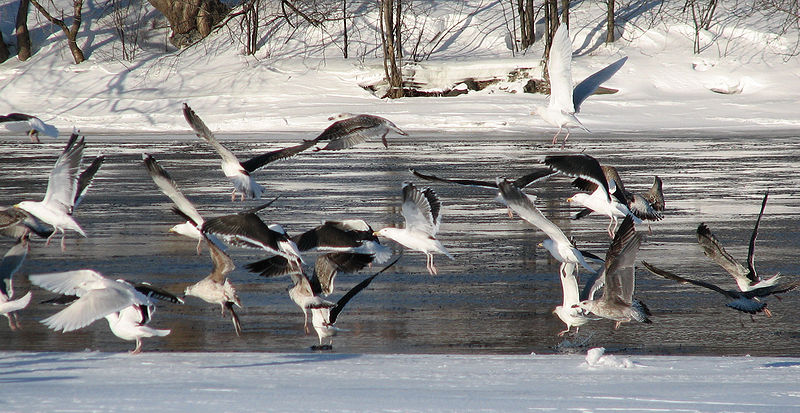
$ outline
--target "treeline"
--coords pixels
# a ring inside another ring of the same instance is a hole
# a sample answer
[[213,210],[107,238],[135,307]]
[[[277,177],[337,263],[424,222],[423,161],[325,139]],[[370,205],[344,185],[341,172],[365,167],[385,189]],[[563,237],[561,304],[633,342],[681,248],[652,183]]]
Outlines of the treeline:
[[[571,8],[587,6],[584,1],[556,0],[483,0],[461,1],[399,0],[233,0],[136,0],[96,0],[92,5],[91,19],[103,19],[118,39],[116,43],[120,59],[134,61],[142,49],[148,30],[169,27],[171,34],[165,47],[166,51],[191,47],[216,30],[227,30],[233,41],[231,47],[239,47],[244,54],[256,55],[277,32],[302,33],[308,30],[321,30],[332,34],[329,42],[338,48],[344,58],[364,58],[367,50],[360,41],[358,50],[353,50],[352,33],[365,29],[354,24],[367,16],[379,16],[370,29],[377,33],[373,51],[383,57],[388,97],[400,97],[404,94],[402,64],[427,60],[449,39],[470,22],[471,18],[487,8],[500,8],[504,27],[510,40],[510,53],[521,53],[537,42],[544,42],[544,57],[559,23],[569,24]],[[700,53],[705,46],[701,41],[702,34],[725,25],[737,25],[754,18],[767,16],[778,25],[772,29],[779,35],[790,33],[796,41],[789,54],[796,55],[800,39],[800,2],[795,0],[597,0],[591,6],[605,8],[605,19],[597,27],[605,29],[605,42],[615,42],[625,24],[656,25],[666,21],[682,21],[694,28],[694,53]],[[76,65],[86,60],[81,45],[89,36],[83,34],[85,0],[13,0],[4,10],[16,9],[14,33],[0,33],[0,64],[15,55],[21,62],[30,59],[34,49],[28,28],[28,20],[38,13],[37,20],[45,19],[64,33],[67,45]],[[453,16],[465,16],[443,24],[430,18],[434,8],[451,7]]]

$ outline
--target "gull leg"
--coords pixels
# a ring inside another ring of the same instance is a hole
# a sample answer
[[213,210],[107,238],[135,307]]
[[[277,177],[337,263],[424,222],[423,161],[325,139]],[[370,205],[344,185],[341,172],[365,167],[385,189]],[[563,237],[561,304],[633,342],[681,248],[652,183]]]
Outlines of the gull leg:
[[14,322],[12,318],[13,317],[13,313],[9,313],[5,314],[8,319],[8,323],[11,330],[14,331],[18,328],[17,327]]
[[562,142],[561,149],[563,150],[565,147],[566,142],[570,134],[570,131],[568,127],[567,128],[567,133],[563,141]]
[[560,126],[557,132],[554,136],[552,141],[553,142],[551,143],[555,145],[557,142],[557,136],[561,133],[562,129]]
[[772,317],[772,313],[771,312],[768,308],[764,308],[764,312],[767,317]]
[[308,316],[306,311],[305,309],[303,310],[304,314],[304,330],[306,335],[308,335],[310,333],[307,322],[308,320]]
[[142,342],[140,338],[136,338],[136,345],[134,349],[130,353],[131,355],[135,355],[141,353],[142,349]]
[[235,200],[236,192],[235,188],[231,193],[231,202],[234,202]]
[[60,245],[61,247],[62,252],[66,252],[65,239],[66,234],[64,230],[62,228],[61,233],[62,231],[62,237]]
[[570,327],[568,326],[566,330],[561,331],[558,333],[558,337],[562,337],[566,334],[570,332]]
[[198,242],[196,247],[197,255],[201,255],[202,249],[202,242],[203,238],[201,238]]

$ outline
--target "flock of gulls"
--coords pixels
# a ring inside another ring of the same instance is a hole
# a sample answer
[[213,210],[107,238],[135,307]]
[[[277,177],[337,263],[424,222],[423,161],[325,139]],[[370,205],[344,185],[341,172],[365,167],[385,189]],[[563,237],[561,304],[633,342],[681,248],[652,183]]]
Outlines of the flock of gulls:
[[[437,275],[436,254],[455,260],[437,236],[442,220],[442,203],[435,190],[404,181],[401,188],[401,210],[406,224],[401,228],[383,228],[376,231],[363,219],[329,220],[305,232],[290,236],[279,223],[266,224],[258,213],[277,199],[226,215],[205,217],[183,193],[178,184],[153,156],[142,153],[142,163],[160,192],[172,201],[174,211],[184,221],[169,230],[195,241],[198,255],[206,247],[211,260],[210,274],[176,294],[147,283],[111,279],[90,268],[28,276],[31,283],[59,295],[45,301],[65,307],[41,322],[55,331],[70,332],[105,317],[113,334],[136,343],[133,353],[141,352],[143,338],[168,335],[171,331],[149,327],[158,301],[181,305],[188,295],[218,306],[223,316],[229,314],[237,336],[243,332],[237,309],[243,307],[235,286],[228,275],[237,267],[227,251],[230,247],[259,250],[266,257],[243,267],[264,277],[290,276],[292,283],[287,295],[302,311],[306,334],[313,328],[320,344],[311,347],[320,350],[332,349],[332,339],[340,330],[335,323],[348,302],[400,259],[381,240],[388,240],[425,255],[427,272]],[[613,320],[615,329],[628,322],[651,323],[648,305],[635,297],[635,268],[639,249],[645,235],[636,228],[664,218],[665,208],[662,179],[655,175],[651,189],[644,193],[627,192],[617,169],[586,154],[547,155],[540,166],[518,179],[498,178],[486,181],[468,178],[445,178],[411,169],[411,175],[425,181],[490,189],[509,210],[547,236],[539,245],[561,263],[558,272],[563,292],[563,301],[552,310],[566,326],[558,335],[577,334],[579,327],[600,319]],[[85,170],[81,170],[86,140],[73,132],[50,173],[45,194],[40,201],[22,200],[13,206],[0,208],[0,235],[16,240],[0,262],[0,312],[8,318],[11,330],[20,328],[17,313],[31,303],[31,291],[16,299],[12,281],[30,250],[31,238],[46,238],[46,246],[60,233],[60,248],[65,251],[67,230],[86,237],[74,214],[105,158],[99,155]],[[265,191],[252,174],[271,162],[293,157],[304,151],[344,150],[377,137],[388,148],[387,134],[407,134],[386,118],[364,114],[343,114],[315,138],[243,161],[218,141],[205,122],[185,103],[182,114],[193,131],[220,155],[222,172],[232,185],[230,200],[262,200]],[[784,281],[780,274],[765,279],[757,274],[754,264],[755,241],[768,198],[766,193],[750,241],[746,268],[731,256],[704,223],[697,228],[698,243],[706,255],[734,278],[736,288],[726,289],[705,281],[694,280],[642,261],[642,265],[656,276],[713,290],[725,296],[729,308],[753,315],[762,312],[770,316],[765,297],[798,288],[800,280]],[[573,90],[570,65],[571,46],[565,24],[556,33],[548,65],[551,81],[549,106],[537,108],[535,112],[558,129],[553,144],[562,130],[574,127],[586,129],[575,116],[583,101],[625,64],[625,57],[583,80]],[[611,241],[603,257],[583,250],[539,209],[537,197],[524,191],[555,175],[570,177],[578,191],[566,201],[579,208],[574,220],[593,214],[609,217],[606,230]],[[0,118],[0,122],[18,127],[38,143],[38,134],[59,135],[36,117],[15,113]],[[333,292],[337,273],[354,273],[377,264],[381,267],[334,302],[327,299]]]

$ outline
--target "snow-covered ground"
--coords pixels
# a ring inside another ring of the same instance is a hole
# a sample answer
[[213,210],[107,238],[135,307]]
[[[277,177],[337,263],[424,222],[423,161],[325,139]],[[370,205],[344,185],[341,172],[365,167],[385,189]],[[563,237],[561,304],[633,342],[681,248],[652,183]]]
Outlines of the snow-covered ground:
[[[528,410],[770,411],[800,411],[800,359],[624,356],[603,359],[598,351],[586,355],[507,356],[214,353],[147,353],[137,356],[103,353],[0,353],[0,381],[4,393],[2,411],[214,411],[515,411]],[[432,129],[518,136],[547,142],[554,130],[529,112],[533,104],[544,102],[545,96],[519,93],[526,79],[502,82],[485,90],[455,97],[381,100],[358,85],[380,80],[383,70],[378,55],[342,60],[335,44],[335,29],[311,30],[290,40],[275,36],[253,57],[243,56],[227,30],[221,31],[193,49],[164,55],[153,48],[142,50],[139,60],[122,61],[106,24],[87,17],[80,40],[89,60],[74,66],[61,32],[38,19],[31,19],[36,51],[26,63],[13,58],[0,65],[0,114],[19,112],[35,114],[67,133],[75,126],[84,133],[187,132],[180,105],[187,101],[213,130],[221,132],[321,131],[329,124],[328,115],[341,112],[366,112],[385,116],[413,135]],[[800,126],[800,66],[791,49],[797,41],[797,30],[779,37],[770,19],[727,25],[724,10],[713,30],[702,33],[703,52],[692,54],[692,28],[687,22],[667,21],[649,26],[634,16],[621,30],[622,38],[610,46],[603,45],[603,7],[592,1],[577,4],[572,16],[573,74],[576,81],[624,55],[630,59],[606,86],[620,89],[618,94],[592,96],[582,107],[581,120],[595,133],[659,133],[670,136],[728,132],[796,131]],[[428,18],[445,29],[469,20],[427,59],[410,68],[433,88],[451,86],[464,78],[502,76],[516,69],[530,69],[535,78],[540,71],[541,41],[526,53],[512,54],[508,47],[508,31],[499,7],[457,7],[455,2],[439,2]],[[0,29],[9,42],[16,2],[7,2],[0,8]],[[375,13],[356,19],[364,39],[374,39]],[[739,93],[719,94],[710,89],[723,89]],[[466,5],[495,4],[473,0]],[[572,144],[580,144],[580,133],[576,133]]]
[[800,410],[800,392],[796,386],[800,372],[800,359],[744,357],[676,357],[603,355],[602,349],[592,349],[588,355],[500,355],[492,356],[233,353],[144,353],[138,356],[94,352],[76,353],[0,353],[0,380],[4,392],[3,412],[114,412],[137,411],[179,412],[308,411],[384,411],[407,412],[438,411],[584,411],[735,412],[784,412]]

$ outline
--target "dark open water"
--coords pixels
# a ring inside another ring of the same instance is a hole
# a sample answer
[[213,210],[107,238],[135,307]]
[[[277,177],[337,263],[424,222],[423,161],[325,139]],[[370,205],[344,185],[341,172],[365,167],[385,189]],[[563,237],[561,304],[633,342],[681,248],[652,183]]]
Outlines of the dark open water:
[[[444,205],[440,239],[457,258],[452,263],[437,255],[438,276],[427,275],[423,254],[410,252],[349,304],[336,325],[349,330],[334,338],[335,351],[379,353],[544,353],[557,351],[562,323],[550,311],[562,301],[557,262],[536,245],[546,236],[518,219],[509,219],[504,208],[483,190],[432,183]],[[800,140],[794,133],[768,136],[745,135],[680,137],[635,135],[576,137],[567,152],[582,151],[619,168],[628,190],[647,190],[655,173],[663,178],[667,209],[665,220],[654,224],[638,256],[656,265],[733,288],[733,280],[703,255],[696,243],[695,228],[705,221],[735,257],[745,261],[749,237],[765,188],[771,193],[761,228],[755,264],[763,275],[780,272],[788,278],[799,276],[800,222],[799,178]],[[151,153],[168,169],[190,199],[208,216],[231,213],[260,201],[230,203],[230,185],[221,173],[218,156],[193,136],[89,136],[84,164],[101,152],[109,157],[75,216],[90,237],[82,240],[69,233],[66,253],[37,239],[16,281],[17,296],[29,291],[28,274],[91,268],[115,278],[150,282],[177,293],[208,274],[211,262],[206,253],[197,257],[194,242],[166,232],[180,220],[169,211],[170,201],[157,190],[141,163],[141,152]],[[306,230],[327,219],[364,218],[375,228],[402,223],[399,206],[400,184],[414,178],[406,171],[410,167],[444,176],[492,179],[499,175],[517,177],[536,167],[546,154],[556,152],[544,138],[504,138],[473,136],[418,134],[411,139],[391,139],[389,150],[372,143],[340,153],[309,153],[268,166],[255,174],[260,183],[282,198],[261,215],[266,222],[279,222],[292,234]],[[725,307],[723,297],[708,290],[675,284],[637,268],[636,296],[646,302],[654,313],[652,325],[628,324],[615,331],[611,321],[598,321],[583,327],[579,339],[590,337],[587,344],[630,353],[720,355],[800,355],[800,291],[768,300],[774,317],[742,315]],[[261,256],[255,251],[231,250],[238,268],[231,276],[246,307],[241,313],[244,335],[237,339],[228,318],[220,318],[219,308],[190,297],[185,305],[160,305],[151,326],[173,329],[168,337],[145,339],[144,351],[306,351],[318,338],[303,333],[301,312],[288,297],[289,278],[263,279],[241,268]],[[17,333],[0,323],[0,350],[57,351],[128,351],[133,345],[112,335],[104,319],[78,332],[54,333],[37,322],[58,310],[37,302],[53,295],[34,286],[34,302],[20,314],[25,328]],[[48,174],[65,141],[37,146],[7,136],[0,143],[0,184],[4,204],[43,197]],[[556,177],[535,190],[540,208],[584,247],[602,256],[608,244],[606,217],[593,217],[573,222],[565,199],[574,192],[567,177]],[[298,135],[277,137],[219,136],[242,159],[298,141]],[[339,275],[334,301],[370,272]],[[0,240],[2,252],[12,245],[12,240]]]

